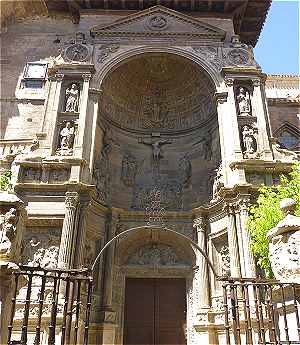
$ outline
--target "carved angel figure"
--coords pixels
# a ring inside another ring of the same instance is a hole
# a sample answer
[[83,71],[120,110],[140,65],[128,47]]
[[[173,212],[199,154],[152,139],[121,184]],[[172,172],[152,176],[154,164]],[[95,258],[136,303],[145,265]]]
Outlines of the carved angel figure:
[[236,97],[238,105],[238,109],[239,115],[250,116],[251,114],[251,108],[249,92],[244,88],[242,87],[241,86],[238,90],[237,96]]
[[75,134],[75,129],[71,122],[67,122],[65,126],[61,131],[60,134],[61,138],[60,147],[62,149],[70,149],[74,146],[73,145]]
[[79,91],[78,86],[74,83],[73,83],[70,88],[69,87],[66,91],[66,98],[65,111],[68,112],[76,112],[78,111],[79,97]]
[[251,154],[255,152],[256,150],[256,140],[254,136],[254,131],[251,127],[246,125],[246,126],[243,127],[242,135],[244,148],[244,152],[247,154]]

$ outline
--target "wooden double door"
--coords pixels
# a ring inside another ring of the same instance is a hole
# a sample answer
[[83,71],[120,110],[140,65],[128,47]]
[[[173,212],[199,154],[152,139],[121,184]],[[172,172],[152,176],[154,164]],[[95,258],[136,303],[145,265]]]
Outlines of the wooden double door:
[[171,279],[161,278],[153,279],[147,278],[143,279],[129,278],[126,281],[125,306],[124,339],[124,345],[156,345],[160,344],[169,345],[186,345],[185,335],[186,313],[186,288],[185,279]]

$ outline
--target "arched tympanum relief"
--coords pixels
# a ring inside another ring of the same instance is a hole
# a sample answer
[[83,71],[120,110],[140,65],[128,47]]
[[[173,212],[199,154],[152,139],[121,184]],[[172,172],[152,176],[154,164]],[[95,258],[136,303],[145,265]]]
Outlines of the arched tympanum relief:
[[182,258],[179,257],[175,250],[171,246],[164,244],[155,243],[151,243],[145,245],[141,247],[130,256],[127,261],[127,265],[130,266],[138,265],[147,266],[189,266],[188,262]]

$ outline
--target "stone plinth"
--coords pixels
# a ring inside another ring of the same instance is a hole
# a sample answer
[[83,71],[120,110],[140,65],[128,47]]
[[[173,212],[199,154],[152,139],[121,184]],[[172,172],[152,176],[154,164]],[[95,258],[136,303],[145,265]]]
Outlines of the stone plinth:
[[284,199],[280,204],[282,210],[286,215],[284,219],[278,223],[278,225],[270,230],[267,236],[270,242],[269,247],[270,255],[269,253],[272,268],[275,278],[282,282],[295,283],[300,283],[300,218],[293,215],[295,207],[295,203],[293,199]]

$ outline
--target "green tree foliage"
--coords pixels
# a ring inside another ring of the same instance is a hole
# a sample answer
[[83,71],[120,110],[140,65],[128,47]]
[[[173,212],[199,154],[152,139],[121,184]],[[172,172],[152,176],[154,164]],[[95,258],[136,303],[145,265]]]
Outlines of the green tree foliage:
[[257,260],[258,265],[265,271],[268,278],[273,276],[269,259],[269,243],[266,236],[269,230],[277,225],[279,221],[283,219],[284,217],[279,205],[280,201],[285,198],[292,198],[297,202],[296,215],[300,216],[300,163],[294,163],[292,170],[289,174],[280,176],[280,181],[279,185],[274,187],[270,186],[264,186],[259,189],[259,195],[256,204],[251,206],[249,219],[247,224],[251,235],[251,246],[253,253]]
[[11,189],[11,180],[12,172],[9,170],[5,170],[0,176],[0,191],[6,191]]

